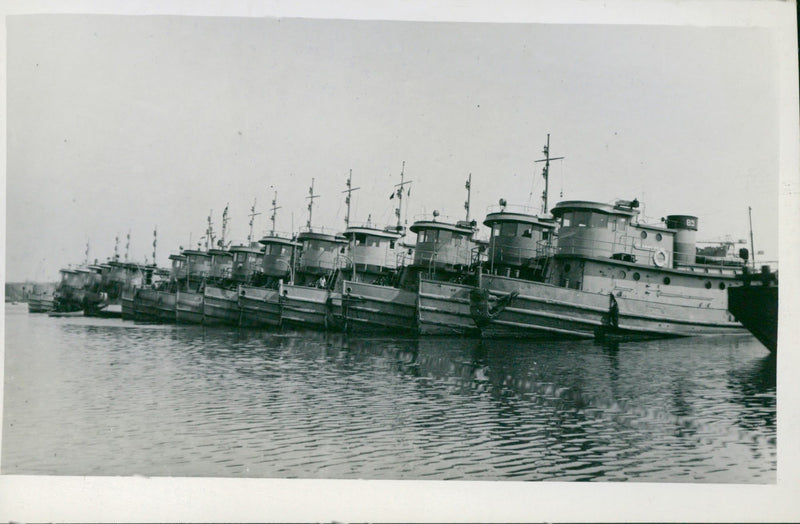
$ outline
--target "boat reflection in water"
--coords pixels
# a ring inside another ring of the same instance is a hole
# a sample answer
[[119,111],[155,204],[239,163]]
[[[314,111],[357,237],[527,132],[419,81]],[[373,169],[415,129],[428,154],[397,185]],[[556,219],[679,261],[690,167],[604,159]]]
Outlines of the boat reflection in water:
[[269,331],[195,325],[135,324],[118,320],[81,317],[55,320],[41,315],[7,315],[3,464],[5,472],[17,474],[124,475],[413,479],[635,480],[689,482],[774,482],[776,469],[774,368],[762,358],[766,351],[749,335],[602,344],[589,340],[540,342],[452,337],[389,337],[313,331]]

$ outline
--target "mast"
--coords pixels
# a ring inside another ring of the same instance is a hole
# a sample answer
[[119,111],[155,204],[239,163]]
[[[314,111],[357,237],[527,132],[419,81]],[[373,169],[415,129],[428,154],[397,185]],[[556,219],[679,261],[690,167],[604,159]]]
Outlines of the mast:
[[359,187],[353,188],[351,184],[352,176],[352,169],[350,169],[349,177],[348,178],[346,184],[347,189],[341,193],[347,193],[347,196],[345,200],[347,207],[346,215],[345,220],[345,227],[348,228],[350,219],[351,199],[351,193],[361,188]]
[[115,237],[114,258],[113,258],[115,262],[119,262],[119,235],[118,233]]
[[129,230],[126,237],[126,242],[125,257],[123,261],[128,262],[129,257],[130,237],[130,230]]
[[85,258],[84,265],[88,265],[89,261],[90,243],[90,242],[87,238],[87,242],[85,250]]
[[548,214],[548,201],[549,179],[549,164],[551,160],[557,160],[565,158],[563,157],[555,157],[551,158],[549,155],[550,135],[548,132],[547,137],[547,143],[543,150],[545,157],[544,159],[537,160],[534,162],[545,162],[542,175],[545,181],[545,189],[542,195],[542,214]]
[[470,173],[465,185],[465,187],[467,190],[467,199],[464,205],[466,212],[466,222],[470,222],[470,212],[471,190],[471,173]]
[[157,226],[154,226],[153,237],[153,266],[157,266],[156,259],[157,236]]
[[[412,180],[406,181],[404,179],[404,171],[405,161],[403,161],[401,171],[401,180],[400,184],[395,184],[396,191],[392,194],[392,198],[397,195],[398,199],[398,204],[395,210],[395,214],[397,218],[397,224],[396,228],[398,232],[403,230],[404,228],[401,218],[402,203],[404,190],[404,186],[407,184],[411,184]],[[407,193],[410,194],[410,186]]]
[[275,190],[272,202],[272,206],[271,211],[272,211],[271,218],[272,227],[270,235],[275,235],[276,213],[277,210],[280,209],[280,206],[277,206],[277,190]]
[[309,191],[309,196],[305,198],[309,199],[308,208],[308,215],[307,226],[309,230],[311,229],[312,219],[313,205],[314,199],[319,197],[319,195],[314,195],[313,189],[314,183],[315,178],[312,178],[312,182]]
[[750,237],[751,249],[752,253],[751,258],[751,266],[754,273],[755,271],[755,252],[753,239],[752,218],[752,207],[748,206]]
[[251,212],[248,216],[250,217],[249,223],[248,246],[252,241],[253,227],[255,215],[256,217],[262,213],[256,213],[255,210],[256,203],[256,199],[254,198],[253,206],[252,204],[251,208]]
[[227,226],[229,221],[228,212],[229,207],[229,203],[226,203],[226,206],[223,212],[222,219],[222,229],[221,238],[219,246],[224,249],[225,247],[225,240],[227,232]]
[[213,208],[209,213],[207,220],[208,225],[206,231],[206,251],[207,251],[214,246],[214,240],[212,219]]

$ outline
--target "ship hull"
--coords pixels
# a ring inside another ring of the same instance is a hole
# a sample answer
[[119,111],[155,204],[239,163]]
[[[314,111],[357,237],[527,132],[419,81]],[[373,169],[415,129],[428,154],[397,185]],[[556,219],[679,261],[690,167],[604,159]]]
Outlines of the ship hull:
[[728,307],[730,311],[767,349],[773,353],[777,352],[778,328],[779,294],[779,286],[747,285],[728,289]]
[[29,313],[45,313],[53,310],[55,304],[52,296],[48,296],[34,297],[33,296],[29,298],[28,305],[28,309]]
[[[609,299],[606,295],[585,292],[534,282],[526,281],[493,275],[483,275],[481,287],[492,295],[501,298],[513,292],[520,293],[487,324],[481,325],[481,335],[487,337],[523,336],[541,338],[593,338],[596,331],[602,327],[609,308]],[[476,318],[476,324],[483,323]]]
[[470,292],[476,288],[471,286],[421,279],[418,296],[418,314],[419,332],[423,335],[439,335],[478,336],[480,332],[471,315],[470,308]]
[[158,291],[154,289],[143,288],[139,288],[135,290],[132,303],[134,320],[141,322],[155,322],[159,321],[158,306]]
[[238,291],[235,289],[226,289],[213,286],[206,286],[204,290],[203,307],[203,323],[206,325],[220,325],[239,326],[240,312],[238,297]]
[[157,312],[157,317],[160,322],[169,323],[174,323],[176,320],[176,305],[177,297],[175,292],[162,291],[158,291]]
[[203,294],[198,292],[178,291],[176,301],[176,322],[183,323],[202,324],[204,315]]
[[124,289],[121,294],[121,318],[124,320],[134,320],[134,297],[135,289]]
[[327,289],[301,286],[288,284],[281,284],[280,289],[281,311],[281,322],[293,325],[311,327],[319,329],[327,329],[329,312],[328,303],[330,293]]
[[238,302],[241,310],[241,325],[244,327],[259,328],[268,327],[277,327],[281,325],[281,306],[279,298],[279,290],[274,289],[260,288],[241,286],[239,290]]
[[417,293],[391,287],[358,282],[344,281],[343,286],[344,292],[342,300],[345,329],[349,331],[389,331],[406,332],[410,334],[417,334]]
[[628,298],[616,297],[612,300],[616,303],[618,308],[616,324],[612,329],[604,329],[604,335],[635,336],[673,336],[677,337],[686,336],[733,334],[743,334],[747,332],[726,309],[705,308],[659,302],[647,301]]

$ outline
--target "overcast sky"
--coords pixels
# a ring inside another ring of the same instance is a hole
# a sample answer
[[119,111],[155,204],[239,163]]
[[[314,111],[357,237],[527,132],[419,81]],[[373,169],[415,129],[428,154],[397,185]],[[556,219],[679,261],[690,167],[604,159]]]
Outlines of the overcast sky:
[[764,260],[778,258],[778,51],[773,34],[765,28],[596,25],[497,24],[168,16],[36,15],[7,17],[7,281],[57,279],[59,267],[82,262],[88,240],[91,260],[111,257],[118,236],[123,256],[127,231],[131,233],[130,257],[138,262],[151,257],[153,227],[158,226],[158,264],[202,235],[210,209],[217,229],[223,208],[230,204],[230,240],[246,239],[249,207],[257,200],[256,237],[269,228],[267,205],[278,190],[277,229],[285,231],[305,225],[307,188],[315,177],[314,224],[343,229],[345,211],[343,194],[348,171],[353,170],[353,219],[392,223],[394,201],[388,200],[405,161],[405,176],[412,181],[407,220],[433,210],[462,219],[466,177],[473,173],[472,215],[480,221],[499,197],[518,204],[540,207],[542,146],[550,132],[552,155],[566,158],[551,165],[550,206],[563,199],[610,200],[640,198],[646,216],[656,221],[667,214],[694,214],[700,218],[699,239],[748,238],[748,206],[752,207],[756,250],[765,250]]

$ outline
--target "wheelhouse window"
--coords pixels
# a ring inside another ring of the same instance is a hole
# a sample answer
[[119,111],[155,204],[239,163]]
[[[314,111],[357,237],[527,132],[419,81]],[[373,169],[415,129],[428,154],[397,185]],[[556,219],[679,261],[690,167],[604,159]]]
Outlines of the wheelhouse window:
[[517,223],[510,222],[506,222],[501,224],[500,233],[501,236],[517,236],[518,227]]
[[367,235],[362,233],[357,233],[355,236],[355,244],[358,245],[364,245],[367,241]]

